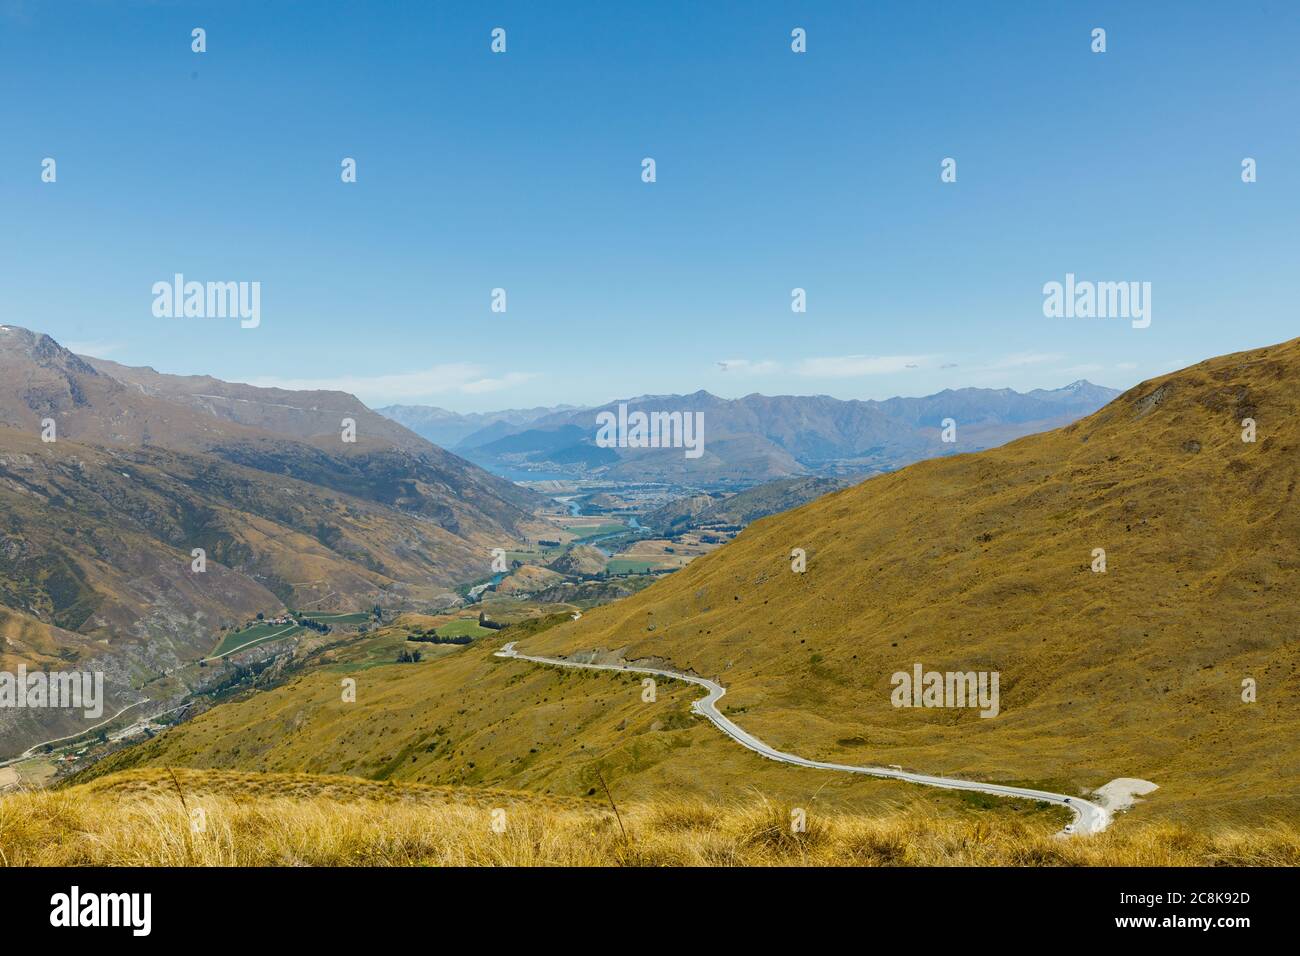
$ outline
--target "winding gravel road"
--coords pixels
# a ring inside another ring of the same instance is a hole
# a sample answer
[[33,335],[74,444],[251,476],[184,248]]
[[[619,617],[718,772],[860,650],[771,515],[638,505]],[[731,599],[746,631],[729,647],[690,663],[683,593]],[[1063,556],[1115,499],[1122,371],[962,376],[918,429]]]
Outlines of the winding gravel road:
[[708,695],[692,703],[692,711],[707,718],[724,733],[748,749],[775,761],[816,769],[831,770],[899,780],[945,789],[973,791],[1006,797],[1036,800],[1065,806],[1073,812],[1075,821],[1062,831],[1062,835],[1094,834],[1104,830],[1112,820],[1110,810],[1077,797],[1026,788],[934,776],[878,767],[859,767],[813,760],[776,750],[733,723],[717,709],[717,703],[726,693],[724,686],[705,678],[669,670],[619,664],[595,664],[521,654],[515,650],[515,642],[509,642],[495,656],[522,660],[545,665],[655,675],[684,681],[706,688]]

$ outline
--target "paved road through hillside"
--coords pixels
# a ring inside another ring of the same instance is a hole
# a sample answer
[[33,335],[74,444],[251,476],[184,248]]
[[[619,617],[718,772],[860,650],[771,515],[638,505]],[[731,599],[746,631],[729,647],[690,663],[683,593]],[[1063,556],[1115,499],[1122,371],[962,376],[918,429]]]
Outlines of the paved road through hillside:
[[1113,815],[1105,808],[1077,797],[1026,788],[927,775],[880,767],[859,767],[813,760],[776,750],[733,723],[717,709],[717,702],[727,693],[723,686],[709,679],[670,670],[619,664],[596,664],[521,654],[515,650],[515,642],[510,642],[495,654],[499,657],[512,658],[545,665],[655,675],[684,681],[706,688],[708,695],[692,703],[692,711],[707,718],[724,733],[743,746],[772,760],[815,769],[831,770],[899,780],[946,789],[972,791],[1007,797],[1037,800],[1064,806],[1074,813],[1074,822],[1062,833],[1073,834],[1090,834],[1102,831],[1110,824]]

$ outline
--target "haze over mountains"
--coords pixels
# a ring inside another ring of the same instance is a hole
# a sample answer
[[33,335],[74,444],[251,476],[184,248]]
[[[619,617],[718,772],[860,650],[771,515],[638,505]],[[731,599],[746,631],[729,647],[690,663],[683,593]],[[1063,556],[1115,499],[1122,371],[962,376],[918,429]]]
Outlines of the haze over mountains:
[[375,409],[378,413],[397,422],[436,445],[450,449],[474,435],[473,444],[481,444],[510,433],[514,428],[527,425],[543,417],[563,412],[580,410],[578,406],[539,407],[530,409],[512,409],[483,413],[459,413],[432,406],[398,404]]
[[[964,388],[919,398],[893,398],[886,401],[844,401],[824,396],[748,396],[730,401],[702,391],[687,395],[644,396],[625,400],[628,411],[703,413],[705,438],[703,457],[687,461],[679,449],[598,448],[596,414],[618,411],[618,400],[597,408],[503,412],[485,426],[461,435],[473,422],[448,419],[446,411],[402,405],[378,410],[429,438],[461,436],[451,448],[487,469],[516,475],[529,471],[614,480],[743,485],[802,475],[845,476],[887,471],[926,457],[985,449],[1024,435],[1061,426],[1098,409],[1120,393],[1079,380],[1063,388],[1019,393],[1009,389]],[[942,422],[951,417],[957,424],[957,442],[941,442]]]
[[[139,682],[208,653],[221,626],[286,607],[319,610],[414,606],[438,601],[453,585],[486,575],[490,549],[521,538],[541,498],[434,446],[343,393],[267,390],[203,377],[178,377],[75,356],[46,335],[0,325],[0,666],[83,667],[92,659],[109,674],[108,715],[137,698]],[[50,718],[58,730],[82,725],[65,711],[0,710],[0,741],[54,736],[37,718]],[[206,551],[206,572],[192,571],[192,549]],[[356,421],[356,443],[343,441],[344,418]],[[53,421],[55,441],[41,439]]]

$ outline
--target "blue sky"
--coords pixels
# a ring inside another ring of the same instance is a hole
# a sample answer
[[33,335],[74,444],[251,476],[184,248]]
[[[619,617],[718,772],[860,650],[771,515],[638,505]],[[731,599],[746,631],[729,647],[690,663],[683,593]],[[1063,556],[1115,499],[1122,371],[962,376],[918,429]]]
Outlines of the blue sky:
[[[757,391],[874,399],[968,385],[1052,388],[1081,377],[1118,388],[1207,357],[1300,335],[1295,296],[1300,248],[1300,8],[1291,2],[1213,3],[284,3],[41,3],[0,0],[0,79],[6,92],[0,134],[0,321],[40,329],[77,348],[125,363],[263,384],[347,388],[371,403],[429,403],[466,411],[706,389],[729,398]],[[154,318],[151,287],[178,272],[198,281],[260,281],[263,319],[256,330],[229,320]],[[1092,280],[1152,282],[1152,324],[1043,317],[1043,284],[1070,273]],[[342,157],[358,160],[358,183],[340,182]],[[808,313],[790,312],[791,288],[807,289]],[[808,53],[791,53],[790,30],[807,29]],[[191,28],[206,28],[208,53],[191,53]],[[1241,183],[1242,157],[1257,159],[1258,183]],[[507,53],[490,53],[490,30],[507,29]],[[940,183],[942,158],[958,160],[957,183]],[[508,312],[489,311],[492,288],[507,289]],[[1107,53],[1090,52],[1092,28],[1107,29]],[[40,182],[42,158],[57,159],[57,183]],[[656,159],[657,183],[641,182],[641,159]]]

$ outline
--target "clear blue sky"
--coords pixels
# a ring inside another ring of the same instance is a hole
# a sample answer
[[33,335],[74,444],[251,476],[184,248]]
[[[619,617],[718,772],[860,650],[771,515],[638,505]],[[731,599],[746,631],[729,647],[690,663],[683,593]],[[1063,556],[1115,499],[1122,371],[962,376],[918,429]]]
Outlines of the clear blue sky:
[[[373,404],[397,400],[476,410],[705,389],[730,397],[755,391],[880,398],[966,385],[1059,386],[1081,376],[1118,388],[1202,358],[1300,335],[1300,6],[1291,2],[1007,3],[547,3],[0,2],[0,241],[1,321],[40,329],[75,347],[126,363],[250,382],[344,386]],[[153,317],[151,285],[178,272],[191,279],[261,281],[263,324]],[[1041,286],[1070,272],[1082,278],[1152,282],[1152,323],[1043,318]],[[790,313],[790,288],[807,288],[808,314]],[[357,158],[359,183],[340,183],[342,157]],[[489,312],[490,289],[507,289],[508,313]],[[958,183],[940,183],[939,162],[957,158]],[[790,52],[792,27],[808,30],[808,53]],[[492,55],[489,32],[507,29],[508,53]],[[1106,28],[1108,52],[1090,52],[1090,29]],[[1240,161],[1255,157],[1260,181],[1242,184]],[[209,52],[192,54],[190,30],[205,27]],[[640,182],[642,157],[656,158],[658,182]],[[57,159],[57,183],[39,181],[45,156]]]

